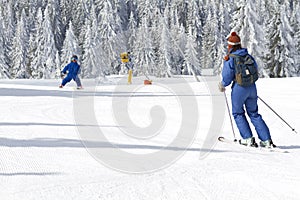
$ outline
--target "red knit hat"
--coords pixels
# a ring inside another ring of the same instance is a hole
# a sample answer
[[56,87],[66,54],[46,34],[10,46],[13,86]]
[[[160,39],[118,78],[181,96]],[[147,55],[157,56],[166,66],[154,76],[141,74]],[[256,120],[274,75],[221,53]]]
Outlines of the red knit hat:
[[232,32],[228,38],[227,37],[228,43],[228,45],[232,45],[233,46],[241,44],[241,42],[240,38],[237,34],[236,32]]

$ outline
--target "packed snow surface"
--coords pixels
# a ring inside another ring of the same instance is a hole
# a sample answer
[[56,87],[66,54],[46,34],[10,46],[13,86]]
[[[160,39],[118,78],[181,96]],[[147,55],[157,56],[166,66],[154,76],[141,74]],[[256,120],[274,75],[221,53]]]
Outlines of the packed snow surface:
[[[143,77],[134,77],[131,85],[126,84],[126,77],[116,76],[93,80],[83,80],[84,90],[76,90],[74,82],[59,90],[60,80],[0,80],[0,199],[44,200],[63,199],[81,200],[108,199],[166,200],[223,199],[233,200],[254,199],[300,199],[300,133],[296,133],[259,100],[259,110],[270,129],[274,143],[290,153],[272,153],[238,147],[215,141],[216,136],[234,137],[225,101],[225,96],[216,90],[209,90],[208,84],[218,86],[214,78],[200,79],[198,83],[193,77],[185,77],[184,81],[178,77],[163,79],[153,78],[153,85],[143,85]],[[299,89],[300,78],[288,78],[284,79],[260,79],[257,83],[258,95],[274,109],[295,131],[300,131],[300,93]],[[230,87],[226,87],[226,96],[230,105]],[[215,109],[214,103],[220,104],[222,110]],[[239,138],[238,129],[234,126],[235,136]],[[210,124],[219,124],[221,128],[216,128]],[[221,113],[221,120],[215,117]],[[196,122],[196,128],[190,128]],[[147,131],[149,127],[155,131]],[[192,90],[185,90],[186,86]],[[220,100],[213,101],[213,97]],[[257,137],[253,128],[254,136]]]

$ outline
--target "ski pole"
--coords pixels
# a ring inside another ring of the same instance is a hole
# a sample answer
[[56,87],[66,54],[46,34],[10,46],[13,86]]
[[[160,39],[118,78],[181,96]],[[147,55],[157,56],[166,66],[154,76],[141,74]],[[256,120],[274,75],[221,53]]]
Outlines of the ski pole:
[[230,112],[229,106],[227,98],[225,91],[224,92],[223,91],[226,102],[228,112],[231,124],[231,126],[234,138],[234,141],[237,141],[234,129],[233,124],[232,118]]
[[296,128],[292,128],[291,125],[288,124],[275,110],[270,107],[272,106],[270,106],[262,99],[258,96],[258,100],[259,98],[272,112],[273,110],[273,114],[274,113],[288,126],[293,130],[291,131],[295,131],[293,132],[297,133],[295,129]]

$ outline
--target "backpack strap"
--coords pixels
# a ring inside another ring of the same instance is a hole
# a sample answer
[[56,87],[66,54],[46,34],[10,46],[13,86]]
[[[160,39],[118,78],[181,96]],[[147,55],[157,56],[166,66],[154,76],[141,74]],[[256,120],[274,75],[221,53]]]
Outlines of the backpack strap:
[[238,57],[240,55],[233,54],[229,54],[230,57]]
[[229,57],[232,57],[234,62],[235,71],[236,73],[240,71],[237,67],[237,65],[240,63],[237,63],[241,60],[235,58],[240,58],[245,56],[241,56],[234,54],[229,54]]
[[[241,57],[245,57],[243,56],[242,56],[234,54],[229,54],[229,57],[234,57],[232,58]],[[247,55],[248,55],[248,54],[247,53]]]
[[[236,63],[236,59],[234,58],[239,57],[238,55],[234,54],[229,54],[228,57],[232,57],[233,59],[234,64],[235,74],[236,74],[237,70]],[[236,76],[235,75],[235,79],[234,77],[232,88],[235,84],[236,82]]]

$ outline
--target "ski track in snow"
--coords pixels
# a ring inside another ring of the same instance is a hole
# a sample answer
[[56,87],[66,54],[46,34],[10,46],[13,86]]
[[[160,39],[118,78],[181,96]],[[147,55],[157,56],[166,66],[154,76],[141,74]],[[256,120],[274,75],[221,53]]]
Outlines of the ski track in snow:
[[[88,93],[88,90],[74,91],[75,84],[71,83],[62,89],[58,89],[59,80],[0,80],[0,106],[1,110],[0,121],[0,199],[8,200],[15,199],[37,200],[70,199],[86,200],[101,199],[135,199],[156,200],[225,199],[292,199],[299,199],[300,193],[298,189],[300,182],[300,140],[299,135],[294,133],[263,104],[259,103],[259,110],[269,127],[274,141],[279,146],[288,150],[288,154],[246,151],[230,145],[216,142],[213,149],[204,157],[199,158],[199,153],[210,124],[210,99],[204,82],[196,83],[189,77],[190,84],[195,90],[200,116],[200,123],[198,133],[192,146],[188,148],[183,156],[166,168],[143,174],[122,173],[109,168],[96,160],[85,148],[78,133],[74,119],[73,108],[73,92]],[[111,115],[111,100],[114,94],[114,89],[120,77],[110,77],[100,83],[96,89],[96,113],[100,127],[109,135],[109,139],[128,152],[145,153],[158,150],[168,144],[174,135],[170,134],[157,136],[149,140],[136,144],[136,140],[122,136],[116,123]],[[262,79],[257,82],[259,95],[279,113],[299,131],[300,110],[299,106],[300,94],[296,85],[300,85],[300,78],[291,78],[287,79]],[[132,95],[134,106],[129,107],[133,114],[132,119],[139,119],[142,126],[149,123],[149,118],[145,117],[148,111],[138,112],[147,103],[153,104],[170,100],[168,111],[167,125],[169,132],[175,127],[177,111],[173,108],[172,95],[153,91],[154,86],[173,84],[177,84],[177,78],[171,79],[154,79],[148,93],[138,91]],[[228,115],[226,110],[222,135],[229,138],[233,138]],[[82,80],[86,89],[94,84],[96,80]],[[132,87],[142,84],[143,79],[134,77]],[[230,88],[226,90],[230,97]],[[126,95],[125,92],[118,95]],[[183,149],[173,149],[183,151]]]

